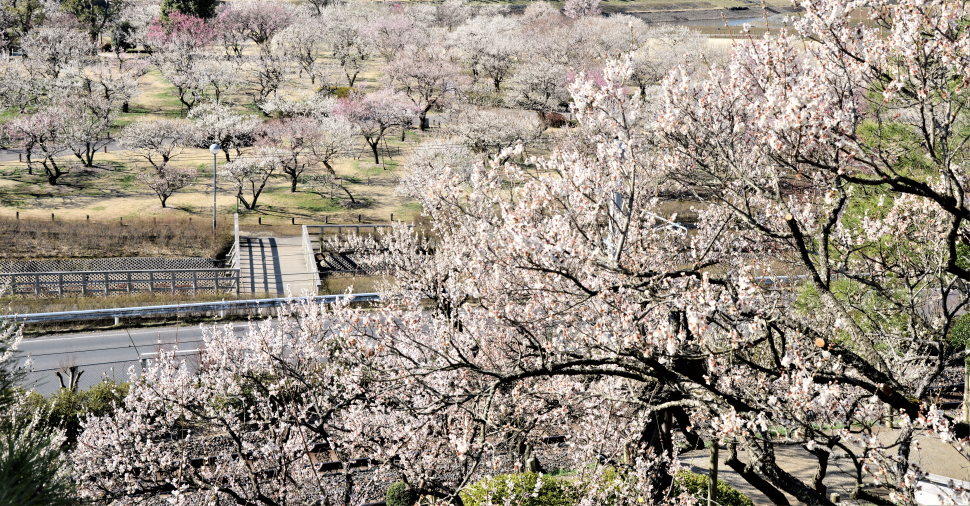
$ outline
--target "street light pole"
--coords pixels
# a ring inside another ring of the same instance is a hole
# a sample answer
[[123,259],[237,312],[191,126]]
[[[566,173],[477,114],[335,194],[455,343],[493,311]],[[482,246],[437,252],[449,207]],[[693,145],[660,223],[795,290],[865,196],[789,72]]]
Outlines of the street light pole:
[[212,228],[215,232],[217,225],[217,154],[222,147],[217,143],[212,143],[209,148],[213,158],[212,175]]

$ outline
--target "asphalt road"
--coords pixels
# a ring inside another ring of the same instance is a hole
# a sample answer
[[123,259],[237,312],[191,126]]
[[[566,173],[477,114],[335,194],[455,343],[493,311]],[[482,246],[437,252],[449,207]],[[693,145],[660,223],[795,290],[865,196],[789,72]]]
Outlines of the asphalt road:
[[[80,383],[82,389],[91,386],[105,377],[117,380],[128,380],[129,368],[134,366],[136,373],[139,367],[139,355],[176,348],[189,352],[198,350],[203,330],[201,325],[165,327],[124,329],[92,332],[54,334],[39,337],[25,338],[20,343],[19,350],[20,364],[29,366],[25,385],[45,394],[56,391],[60,385],[55,373],[72,365],[78,366],[83,372]],[[244,332],[248,325],[246,321],[231,324],[237,333]]]

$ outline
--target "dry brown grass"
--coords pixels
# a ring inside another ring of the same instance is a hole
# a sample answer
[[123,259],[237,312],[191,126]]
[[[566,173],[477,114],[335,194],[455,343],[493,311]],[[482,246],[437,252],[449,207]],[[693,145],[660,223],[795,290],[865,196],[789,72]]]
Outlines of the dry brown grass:
[[213,257],[227,250],[232,240],[232,233],[228,221],[224,219],[218,230],[214,234],[209,223],[204,220],[195,220],[156,218],[105,222],[78,220],[47,221],[39,219],[24,219],[0,218],[0,240],[4,246],[0,250],[0,259],[42,259],[152,256],[180,256]]
[[149,293],[118,294],[103,296],[34,297],[12,296],[0,297],[0,314],[17,314],[43,312],[71,311],[126,307],[137,307],[199,302],[213,302],[231,300],[239,300],[269,297],[276,295],[254,294],[217,293],[178,293],[174,294],[166,293]]

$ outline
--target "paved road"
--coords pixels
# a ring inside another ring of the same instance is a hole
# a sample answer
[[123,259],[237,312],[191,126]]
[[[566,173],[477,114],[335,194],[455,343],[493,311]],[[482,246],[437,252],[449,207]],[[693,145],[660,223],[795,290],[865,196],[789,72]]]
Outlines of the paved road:
[[[55,374],[60,368],[75,365],[84,371],[80,385],[86,388],[106,377],[118,380],[127,380],[129,367],[134,366],[137,371],[139,354],[151,353],[176,347],[180,350],[193,351],[198,349],[202,334],[202,325],[180,326],[59,334],[24,339],[20,345],[22,365],[29,362],[31,372],[26,377],[27,384],[42,393],[51,393],[60,386]],[[231,324],[237,333],[243,332],[248,325],[246,321]]]

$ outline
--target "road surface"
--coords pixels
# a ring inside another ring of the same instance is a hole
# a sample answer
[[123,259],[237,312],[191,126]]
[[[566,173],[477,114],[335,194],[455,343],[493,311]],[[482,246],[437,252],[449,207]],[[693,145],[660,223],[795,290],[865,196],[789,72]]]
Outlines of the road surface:
[[[118,380],[127,380],[129,366],[139,367],[138,355],[176,348],[185,351],[198,350],[203,330],[201,324],[151,328],[140,328],[50,335],[23,339],[20,344],[20,364],[29,365],[29,372],[26,379],[27,386],[45,394],[56,391],[60,386],[55,372],[74,364],[84,371],[80,384],[84,389],[96,383],[106,376]],[[244,332],[249,322],[236,322],[231,324],[237,333]]]

